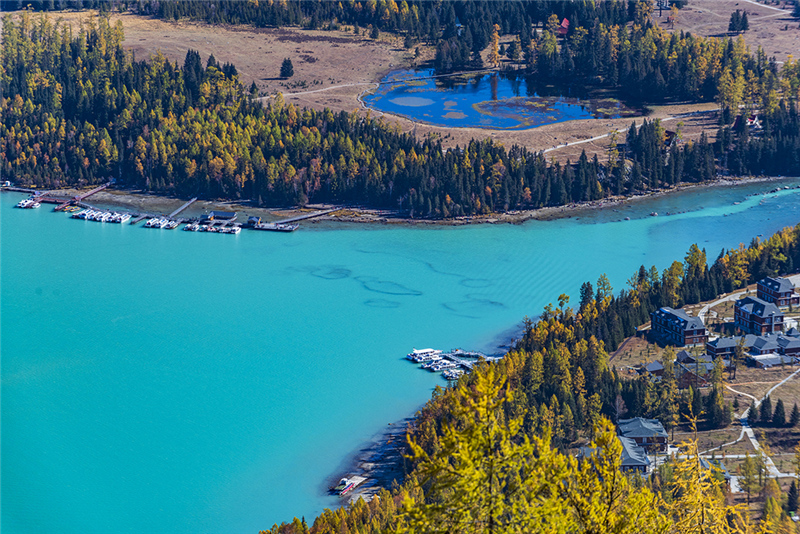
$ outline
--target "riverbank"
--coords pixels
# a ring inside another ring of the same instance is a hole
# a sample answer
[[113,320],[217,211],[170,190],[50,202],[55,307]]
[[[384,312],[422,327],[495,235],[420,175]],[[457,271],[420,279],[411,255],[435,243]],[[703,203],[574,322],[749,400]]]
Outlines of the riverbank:
[[[461,226],[473,224],[521,224],[530,220],[544,221],[580,217],[591,211],[628,206],[634,207],[642,201],[656,198],[678,192],[701,188],[713,188],[784,180],[789,177],[752,177],[748,178],[728,178],[694,184],[682,184],[674,188],[652,191],[632,196],[616,196],[594,201],[527,210],[513,210],[503,213],[458,217],[450,219],[411,219],[403,216],[399,210],[392,210],[330,204],[310,204],[302,208],[266,208],[254,206],[247,202],[216,200],[199,200],[182,213],[182,217],[197,217],[214,210],[237,211],[242,219],[252,216],[261,217],[265,223],[295,217],[315,211],[340,208],[335,212],[305,221],[303,225],[329,223],[349,223],[422,226]],[[92,196],[88,201],[93,205],[108,209],[126,210],[138,213],[169,214],[184,203],[184,199],[131,190],[107,189]],[[57,191],[59,196],[74,196],[85,190],[68,188]]]

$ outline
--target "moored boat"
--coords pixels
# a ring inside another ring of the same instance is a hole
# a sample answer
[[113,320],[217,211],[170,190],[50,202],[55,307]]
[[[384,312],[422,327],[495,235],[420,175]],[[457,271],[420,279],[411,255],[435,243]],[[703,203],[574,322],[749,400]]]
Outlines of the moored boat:
[[284,232],[293,232],[299,228],[298,224],[267,223],[266,223],[254,224],[253,228],[257,230],[271,231]]

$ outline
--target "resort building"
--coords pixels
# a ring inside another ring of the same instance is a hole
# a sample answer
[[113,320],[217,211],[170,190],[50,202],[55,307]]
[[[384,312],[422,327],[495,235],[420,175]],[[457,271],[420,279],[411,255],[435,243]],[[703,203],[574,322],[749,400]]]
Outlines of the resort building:
[[757,297],[746,297],[737,301],[735,305],[734,316],[734,324],[736,328],[747,333],[759,335],[776,332],[783,332],[784,315],[776,305],[770,302],[767,302]]
[[620,470],[624,472],[628,472],[633,471],[645,474],[650,470],[651,463],[644,448],[640,447],[633,439],[620,436],[618,437],[623,447],[621,458],[622,460]]
[[767,302],[775,304],[779,307],[783,307],[800,304],[800,295],[795,290],[794,284],[788,278],[776,277],[777,278],[768,277],[761,280],[757,283],[757,297]]
[[678,346],[705,344],[708,340],[708,333],[701,318],[687,315],[683,310],[676,310],[669,307],[663,307],[651,313],[651,331],[653,336],[667,344]]
[[752,348],[759,336],[748,334],[744,336],[720,337],[706,343],[706,354],[713,359],[717,357],[721,357],[727,359],[731,359],[734,355],[737,346],[742,339],[744,352],[748,352]]
[[[621,471],[626,472],[637,472],[643,474],[647,474],[651,467],[652,463],[648,457],[646,451],[641,447],[632,439],[619,436],[618,437],[622,446],[621,461]],[[589,447],[581,447],[576,457],[581,461],[590,458],[598,449]]]
[[797,363],[798,359],[794,357],[782,355],[774,353],[770,353],[768,354],[748,356],[748,363],[760,369],[765,369],[783,365],[792,365]]
[[648,451],[665,451],[667,444],[667,433],[662,424],[656,419],[648,419],[638,417],[630,419],[623,419],[618,421],[618,428],[620,436],[631,439],[639,446]]

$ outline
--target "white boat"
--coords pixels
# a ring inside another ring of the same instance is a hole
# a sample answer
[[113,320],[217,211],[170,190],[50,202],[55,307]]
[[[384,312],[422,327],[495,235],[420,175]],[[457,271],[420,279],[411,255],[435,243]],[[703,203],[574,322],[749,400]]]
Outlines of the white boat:
[[448,380],[456,380],[464,375],[464,371],[460,369],[445,369],[442,373],[443,377]]
[[159,227],[161,226],[156,226],[160,224],[160,219],[158,218],[151,218],[146,222],[145,227],[150,228]]
[[131,219],[131,215],[126,213],[124,214],[120,214],[119,218],[119,222],[122,223],[126,222]]
[[38,208],[42,205],[38,202],[34,201],[26,207],[30,208],[28,209],[33,209]]
[[17,203],[16,207],[21,208],[26,208],[31,204],[33,203],[33,200],[30,198],[26,199],[24,199],[18,203]]
[[442,371],[448,369],[453,369],[457,367],[456,363],[446,360],[441,360],[443,361],[436,362],[431,366],[430,370],[435,372]]
[[429,348],[419,350],[415,349],[405,357],[410,360],[419,363],[429,361],[432,359],[437,358],[435,359],[441,358],[442,351]]

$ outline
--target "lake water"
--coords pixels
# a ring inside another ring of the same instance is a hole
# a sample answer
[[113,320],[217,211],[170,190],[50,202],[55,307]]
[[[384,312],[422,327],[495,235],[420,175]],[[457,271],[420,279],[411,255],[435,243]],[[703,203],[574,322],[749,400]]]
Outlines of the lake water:
[[[700,189],[633,203],[630,207],[588,213],[579,219],[452,228],[308,224],[296,233],[243,232],[237,236],[170,231],[72,220],[45,205],[39,210],[12,209],[21,194],[0,194],[2,300],[0,307],[2,403],[2,533],[11,534],[39,532],[88,533],[252,533],[294,516],[312,517],[339,502],[325,494],[325,480],[342,474],[341,463],[366,440],[390,423],[411,415],[443,380],[401,359],[412,347],[485,348],[565,291],[577,299],[579,285],[605,272],[618,290],[641,263],[663,269],[697,241],[713,260],[721,250],[800,222],[800,189],[749,197],[777,186],[764,183]],[[651,211],[676,213],[695,206],[704,208],[673,216],[648,217]],[[798,186],[798,178],[780,184]]]
[[363,97],[365,104],[376,110],[406,117],[412,120],[445,127],[474,127],[498,129],[526,129],[553,123],[579,119],[604,118],[614,118],[637,115],[636,111],[613,99],[582,99],[565,96],[537,96],[536,88],[529,86],[526,80],[502,77],[495,73],[490,74],[439,78],[420,78],[432,75],[434,71],[413,71],[403,70],[391,73],[384,78],[377,89]]

